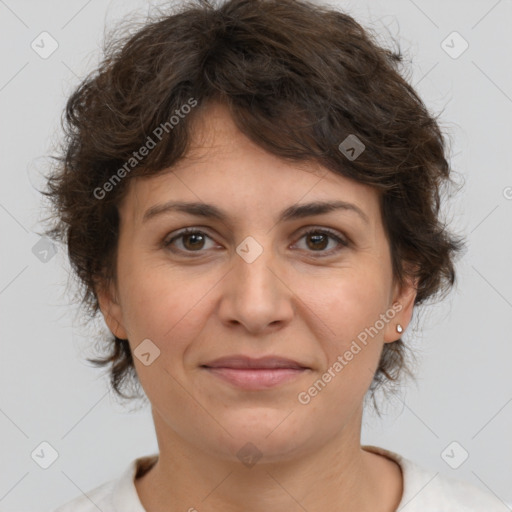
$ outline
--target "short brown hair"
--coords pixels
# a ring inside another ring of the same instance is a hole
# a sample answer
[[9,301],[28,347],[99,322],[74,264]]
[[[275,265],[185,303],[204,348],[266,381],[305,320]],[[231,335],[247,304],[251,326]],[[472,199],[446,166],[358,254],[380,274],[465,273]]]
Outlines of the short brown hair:
[[[176,163],[188,150],[193,120],[202,114],[201,106],[217,101],[227,106],[238,128],[255,143],[270,153],[293,162],[311,160],[347,178],[375,187],[380,193],[381,211],[392,254],[393,275],[402,284],[407,276],[417,278],[416,305],[448,291],[455,282],[454,257],[463,242],[449,233],[440,218],[441,187],[452,182],[443,136],[438,124],[410,84],[400,75],[401,53],[378,45],[374,36],[347,14],[299,0],[229,0],[216,7],[206,0],[184,3],[178,11],[152,17],[136,33],[114,39],[106,45],[101,65],[79,85],[67,102],[64,121],[65,139],[45,192],[55,209],[56,221],[46,233],[57,241],[66,243],[71,264],[81,284],[80,299],[93,317],[100,311],[95,289],[98,279],[115,280],[115,261],[119,222],[118,207],[131,177],[154,175]],[[129,382],[138,382],[128,341],[111,336],[105,340],[109,351],[105,358],[88,360],[99,366],[110,366],[110,383],[120,397],[131,398],[122,391]],[[402,370],[408,370],[404,355],[405,345],[401,339],[385,346],[370,389],[372,393],[384,382],[397,382]],[[157,127],[165,127],[157,144],[140,162],[132,161],[134,152],[143,146]],[[364,144],[364,152],[352,159],[338,147],[351,134]],[[199,104],[174,124],[169,119],[193,99]]]

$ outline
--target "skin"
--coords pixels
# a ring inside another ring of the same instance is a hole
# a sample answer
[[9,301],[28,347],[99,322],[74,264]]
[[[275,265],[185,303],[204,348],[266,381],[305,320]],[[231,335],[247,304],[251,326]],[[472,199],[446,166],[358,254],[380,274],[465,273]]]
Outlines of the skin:
[[[193,134],[193,143],[187,157],[162,175],[132,179],[120,208],[120,226],[116,281],[99,287],[97,293],[106,323],[115,335],[129,340],[132,351],[145,339],[149,339],[160,349],[160,356],[147,366],[134,357],[137,374],[151,404],[160,455],[157,464],[134,484],[146,511],[173,510],[277,512],[283,510],[312,512],[330,510],[388,512],[395,510],[403,493],[401,469],[395,462],[361,448],[360,437],[364,396],[372,380],[384,344],[398,340],[397,323],[406,328],[411,319],[416,291],[413,282],[399,289],[393,278],[389,243],[383,227],[376,190],[336,174],[314,163],[289,164],[255,145],[237,129],[224,106],[212,104],[204,112]],[[306,364],[310,369],[293,380],[264,391],[242,390],[215,377],[199,366],[216,358],[239,353],[255,356],[280,355]],[[372,325],[396,303],[402,308],[306,406],[298,402],[298,393],[308,390],[364,330]],[[158,215],[143,223],[143,214],[152,206],[174,200],[210,203],[227,212],[227,222],[175,212]],[[368,218],[367,223],[353,211],[340,210],[299,219],[276,222],[278,214],[290,205],[340,199],[358,206]],[[238,255],[235,248],[248,236],[252,236],[264,250],[251,264]],[[253,467],[245,466],[235,454],[250,441],[263,455]],[[309,229],[330,228],[349,241],[348,247],[331,239],[303,235]],[[207,236],[178,238],[167,248],[164,243],[185,227],[195,227]]]

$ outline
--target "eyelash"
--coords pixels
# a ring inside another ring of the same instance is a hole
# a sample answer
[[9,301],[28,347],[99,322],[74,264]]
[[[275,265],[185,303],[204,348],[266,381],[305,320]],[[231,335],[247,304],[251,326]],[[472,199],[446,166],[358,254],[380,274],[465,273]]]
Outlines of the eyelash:
[[[299,240],[309,235],[316,234],[328,235],[332,239],[336,241],[341,246],[328,251],[322,250],[317,251],[311,250],[312,253],[318,253],[320,258],[330,256],[349,246],[349,242],[338,234],[337,232],[327,228],[314,228],[302,233]],[[199,234],[211,239],[211,237],[206,233],[196,228],[185,228],[176,234],[176,235],[169,239],[164,241],[164,247],[169,248],[173,242],[189,234]],[[204,251],[202,250],[194,251],[190,251],[179,249],[178,251],[170,249],[173,252],[180,252],[190,254],[195,253],[199,253],[198,255]]]

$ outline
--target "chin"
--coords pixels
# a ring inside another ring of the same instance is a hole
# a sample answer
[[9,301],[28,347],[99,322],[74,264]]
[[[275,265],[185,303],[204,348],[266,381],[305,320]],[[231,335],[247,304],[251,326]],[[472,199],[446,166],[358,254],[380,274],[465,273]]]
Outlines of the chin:
[[[229,422],[224,418],[220,423],[229,434],[222,429],[222,438],[211,439],[211,450],[216,452],[215,455],[226,460],[245,462],[255,461],[259,463],[271,463],[294,459],[301,452],[307,449],[308,439],[311,440],[306,431],[292,420],[293,412],[287,419],[290,409],[280,410],[256,410],[251,413],[241,410],[237,417],[231,417]],[[200,436],[206,442],[207,436]]]

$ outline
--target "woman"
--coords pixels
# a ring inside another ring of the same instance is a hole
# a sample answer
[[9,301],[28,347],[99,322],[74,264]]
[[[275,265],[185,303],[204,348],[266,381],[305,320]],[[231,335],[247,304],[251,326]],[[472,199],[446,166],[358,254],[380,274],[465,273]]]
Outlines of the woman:
[[396,453],[359,444],[364,397],[397,381],[407,371],[401,334],[408,328],[414,307],[449,290],[455,279],[453,259],[463,243],[446,230],[438,217],[440,190],[451,179],[442,133],[418,96],[397,71],[400,55],[377,46],[367,32],[348,15],[299,1],[231,0],[216,8],[203,1],[147,24],[131,37],[112,45],[97,72],[82,83],[68,101],[66,150],[48,185],[59,219],[49,234],[67,243],[71,262],[84,287],[84,303],[103,316],[112,334],[110,355],[96,364],[110,366],[112,387],[123,397],[127,384],[139,381],[151,404],[160,453],[134,460],[124,474],[59,508],[59,512],[73,511],[248,510],[258,512],[289,510],[412,511],[499,511],[502,503],[474,486],[439,476],[424,486],[424,470]]

